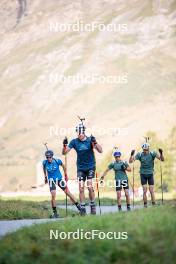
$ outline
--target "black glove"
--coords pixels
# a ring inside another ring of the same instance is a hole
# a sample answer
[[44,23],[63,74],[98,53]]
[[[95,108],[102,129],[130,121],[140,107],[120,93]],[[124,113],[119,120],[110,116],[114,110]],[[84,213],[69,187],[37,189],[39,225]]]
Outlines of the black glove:
[[135,150],[132,150],[131,152],[131,156],[134,156],[135,152]]
[[124,171],[126,171],[127,167],[124,163],[121,165],[121,170]]
[[92,142],[95,146],[97,143],[96,138],[95,137],[91,135],[91,144]]
[[66,136],[63,141],[63,145],[65,146],[68,145],[68,140]]
[[48,179],[45,175],[45,184],[49,183],[48,182]]
[[160,147],[158,150],[159,150],[160,155],[163,155],[163,151]]

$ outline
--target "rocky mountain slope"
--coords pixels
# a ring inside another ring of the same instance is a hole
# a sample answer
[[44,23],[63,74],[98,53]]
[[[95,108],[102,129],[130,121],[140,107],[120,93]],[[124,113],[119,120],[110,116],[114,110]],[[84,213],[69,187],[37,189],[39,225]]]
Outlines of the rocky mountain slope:
[[[78,121],[77,115],[85,116],[87,127],[96,126],[94,133],[103,146],[105,153],[115,145],[127,151],[141,142],[144,134],[149,130],[157,132],[161,138],[167,137],[176,120],[176,91],[175,87],[176,79],[175,71],[176,63],[175,35],[176,13],[176,1],[138,0],[131,1],[123,0],[72,1],[54,0],[50,1],[28,0],[25,8],[23,1],[2,1],[0,3],[0,36],[1,40],[0,45],[0,100],[1,105],[0,112],[0,142],[1,146],[0,155],[0,165],[1,190],[10,189],[27,189],[35,180],[36,164],[42,157],[44,149],[42,142],[48,141],[50,146],[60,155],[65,128],[74,128]],[[94,23],[98,25],[102,24],[101,29],[97,27],[93,31],[83,30],[77,31],[68,25],[78,24],[83,25]],[[75,157],[72,153],[70,163],[70,171],[72,171],[73,163]],[[115,30],[103,29],[110,24],[115,25]]]

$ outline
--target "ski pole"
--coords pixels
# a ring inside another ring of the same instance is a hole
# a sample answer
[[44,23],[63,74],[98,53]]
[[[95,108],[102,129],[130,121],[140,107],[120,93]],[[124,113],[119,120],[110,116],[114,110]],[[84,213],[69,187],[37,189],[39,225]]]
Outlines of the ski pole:
[[101,205],[99,192],[99,188],[98,179],[98,175],[96,171],[96,184],[98,195],[98,200],[99,206],[100,216],[101,214]]
[[[67,171],[67,154],[65,154],[65,174],[66,188],[66,192],[67,190],[67,184],[68,180]],[[68,214],[68,201],[67,192],[66,195],[66,217]],[[64,145],[65,150],[67,146],[68,145]],[[67,140],[67,137],[64,138]]]
[[133,185],[132,185],[130,180],[128,178],[129,185],[130,185],[132,189],[133,191]]
[[41,185],[37,185],[31,186],[32,189],[36,189],[40,187],[44,187],[46,185],[44,184],[39,184]]
[[132,182],[133,196],[133,208],[134,210],[134,157],[135,151],[134,148],[131,152],[130,160],[131,158],[132,160],[132,171],[133,175],[132,178],[133,176],[132,180],[133,182]]
[[160,167],[161,181],[161,185],[162,199],[162,205],[164,203],[163,194],[163,178],[162,165],[160,160]]
[[129,179],[128,180],[129,184],[131,187],[133,192],[134,192],[133,185]]
[[[66,192],[67,190],[67,184],[68,180],[67,173],[67,157],[65,154],[65,165],[66,171],[65,175],[66,187]],[[68,210],[68,205],[67,192],[66,194],[66,216],[68,215],[68,211],[67,208]]]
[[[46,148],[47,152],[48,150],[47,142],[46,142],[44,143],[43,143]],[[48,181],[48,177],[46,182],[45,180],[45,185]]]
[[133,210],[134,208],[134,160],[133,163],[133,169],[132,167],[133,173]]

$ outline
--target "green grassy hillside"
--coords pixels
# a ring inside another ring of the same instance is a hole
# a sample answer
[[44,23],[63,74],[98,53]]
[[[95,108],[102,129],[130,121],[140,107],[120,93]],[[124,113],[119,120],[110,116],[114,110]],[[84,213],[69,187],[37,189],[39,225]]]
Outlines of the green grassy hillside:
[[[81,218],[77,217],[63,221],[56,222],[38,225],[23,229],[18,231],[13,234],[8,235],[0,241],[0,262],[5,264],[8,263],[31,263],[35,260],[35,263],[53,263],[53,261],[65,264],[70,262],[83,264],[90,263],[133,263],[174,263],[176,259],[175,252],[175,237],[176,233],[175,202],[164,206],[140,210],[128,213],[117,213],[110,215]],[[60,232],[74,232],[78,230],[85,232],[95,230],[99,232],[117,232],[117,237],[121,237],[120,232],[127,232],[127,239],[100,239],[96,236],[94,240],[86,239],[73,240],[72,238],[63,240],[59,239]],[[54,235],[50,237],[50,230],[53,230],[55,236],[58,232],[58,239],[54,239]]]

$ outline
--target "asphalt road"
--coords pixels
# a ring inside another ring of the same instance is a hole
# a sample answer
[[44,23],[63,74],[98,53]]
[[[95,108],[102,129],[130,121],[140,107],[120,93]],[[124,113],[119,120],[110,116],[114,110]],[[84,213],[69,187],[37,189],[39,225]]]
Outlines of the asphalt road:
[[[30,226],[35,224],[39,224],[48,222],[53,221],[63,220],[66,218],[60,218],[58,219],[32,219],[14,220],[4,220],[0,221],[0,238],[6,235],[6,234],[14,232],[23,227]],[[101,206],[101,213],[104,214],[110,213],[114,213],[118,212],[118,210],[117,206]],[[71,209],[77,211],[76,207],[74,206],[69,205],[67,209]],[[87,214],[90,214],[90,207],[88,206],[86,206]],[[97,215],[100,215],[100,211],[98,205],[97,208]],[[124,205],[122,208],[122,211],[126,211],[126,207]],[[135,209],[139,209],[142,207],[140,206],[135,206],[134,210]],[[59,208],[65,208],[64,204],[63,206],[59,206]],[[132,209],[133,211],[133,208]]]

